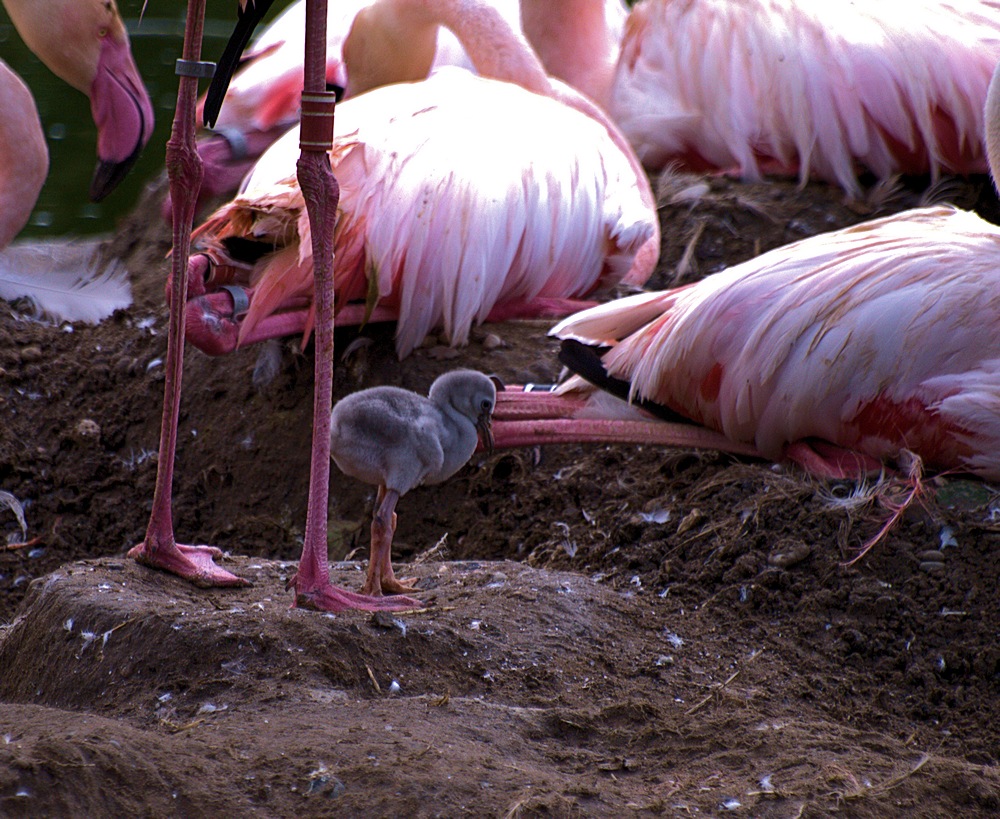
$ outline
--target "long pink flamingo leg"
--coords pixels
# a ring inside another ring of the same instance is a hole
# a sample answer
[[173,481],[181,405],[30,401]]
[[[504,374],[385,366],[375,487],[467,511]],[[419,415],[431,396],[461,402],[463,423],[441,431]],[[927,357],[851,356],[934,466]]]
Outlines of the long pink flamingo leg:
[[752,445],[731,441],[721,434],[703,427],[655,420],[645,421],[579,418],[550,418],[538,420],[498,421],[493,423],[494,448],[499,449],[562,443],[623,443],[684,448],[711,449],[748,457],[763,457]]
[[[200,586],[247,586],[250,582],[215,565],[214,558],[221,555],[221,550],[210,546],[190,546],[177,544],[174,534],[171,505],[173,472],[176,450],[178,416],[181,390],[185,332],[184,309],[172,309],[169,320],[166,369],[158,464],[152,511],[144,541],[131,549],[128,554],[142,564],[172,572]],[[197,76],[181,76],[172,131],[166,147],[166,160],[171,195],[173,224],[172,285],[172,305],[183,305],[186,299],[189,246],[196,200],[202,177],[202,164],[196,150],[194,138]],[[205,0],[189,0],[181,64],[191,67],[196,66],[200,58],[204,19]]]
[[572,395],[561,395],[545,391],[527,391],[521,386],[511,385],[498,393],[493,418],[494,449],[562,443],[628,443],[690,448],[712,449],[748,457],[762,457],[753,445],[731,441],[720,433],[694,424],[676,423],[657,419],[641,420],[617,418],[587,417],[587,399]]
[[[694,424],[675,423],[662,420],[627,420],[616,418],[586,417],[587,398],[542,391],[530,392],[513,384],[499,393],[493,416],[494,449],[562,443],[627,443],[684,448],[712,449],[740,456],[765,459],[752,445],[733,441],[720,433]],[[816,439],[793,442],[786,447],[784,457],[815,477],[832,480],[851,479],[878,474],[886,469],[879,459]]]
[[316,339],[315,350],[314,419],[307,518],[303,550],[298,571],[289,584],[295,588],[295,605],[334,612],[355,608],[366,611],[407,609],[422,606],[419,601],[404,596],[376,597],[346,591],[330,584],[327,539],[330,457],[330,416],[332,401],[332,375],[334,348],[333,241],[333,228],[339,196],[339,188],[333,175],[328,154],[332,146],[334,94],[325,91],[325,69],[327,0],[307,0],[304,84],[300,143],[301,153],[297,168],[298,178],[309,216],[315,272]]

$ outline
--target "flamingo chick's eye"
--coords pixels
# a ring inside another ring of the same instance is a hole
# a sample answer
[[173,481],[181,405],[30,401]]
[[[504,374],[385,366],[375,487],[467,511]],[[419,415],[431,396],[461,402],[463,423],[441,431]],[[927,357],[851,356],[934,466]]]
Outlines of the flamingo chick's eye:
[[492,410],[492,405],[491,401],[484,399],[481,404],[481,410],[488,412]]

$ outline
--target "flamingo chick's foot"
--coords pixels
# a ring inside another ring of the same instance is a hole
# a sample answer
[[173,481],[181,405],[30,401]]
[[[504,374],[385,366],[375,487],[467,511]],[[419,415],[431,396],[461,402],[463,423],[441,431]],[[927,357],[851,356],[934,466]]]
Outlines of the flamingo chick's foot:
[[400,595],[385,597],[380,595],[372,596],[364,593],[360,594],[343,589],[328,583],[316,585],[310,588],[300,588],[298,573],[286,585],[286,591],[295,588],[295,599],[292,606],[321,611],[336,612],[355,610],[370,612],[385,611],[396,611],[423,608],[424,604],[413,598]]
[[389,595],[404,595],[411,592],[419,591],[416,585],[417,578],[405,578],[401,580],[396,578],[390,565],[386,571],[384,566],[380,572],[378,567],[372,568],[370,563],[367,579],[362,589],[362,594],[377,597],[384,594]]
[[210,546],[196,546],[173,544],[150,549],[144,541],[128,551],[128,556],[144,565],[166,571],[189,581],[196,586],[204,588],[215,587],[243,587],[252,585],[251,581],[233,574],[215,564],[214,558],[221,557],[223,553],[220,549]]

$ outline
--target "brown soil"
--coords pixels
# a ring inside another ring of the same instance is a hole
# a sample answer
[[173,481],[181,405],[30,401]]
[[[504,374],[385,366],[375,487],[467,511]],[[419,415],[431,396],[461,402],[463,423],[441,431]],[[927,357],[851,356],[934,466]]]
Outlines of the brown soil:
[[[299,555],[306,497],[312,375],[311,357],[282,344],[275,380],[258,389],[252,381],[257,349],[218,359],[187,353],[175,503],[177,532],[187,542],[212,542],[234,554],[227,565],[255,582],[246,591],[200,590],[123,557],[145,530],[155,473],[166,327],[163,300],[167,231],[155,216],[162,185],[119,230],[111,244],[133,272],[136,304],[97,327],[52,328],[5,313],[0,319],[0,487],[25,502],[30,546],[0,551],[0,781],[0,815],[23,816],[606,816],[610,815],[863,816],[987,816],[1000,812],[1000,627],[997,492],[981,482],[938,478],[926,507],[915,507],[863,560],[844,565],[889,516],[884,504],[851,500],[851,486],[816,483],[787,468],[714,454],[620,446],[572,446],[481,455],[445,486],[414,491],[400,503],[396,561],[419,580],[427,610],[390,617],[293,610],[283,584]],[[872,207],[848,206],[827,186],[747,185],[712,179],[707,196],[689,201],[683,177],[664,183],[664,256],[653,287],[691,280],[781,243],[915,204],[918,194],[906,189]],[[390,328],[372,328],[365,356],[337,369],[337,393],[386,382],[423,390],[437,373],[460,364],[497,373],[511,382],[555,380],[559,370],[545,322],[491,326],[506,345],[487,351],[483,332],[454,359],[427,347],[400,364],[392,354]],[[357,589],[373,492],[334,473],[330,541],[336,582]],[[996,209],[985,179],[955,187],[954,202]],[[12,514],[1,512],[0,524],[9,541],[23,540]]]

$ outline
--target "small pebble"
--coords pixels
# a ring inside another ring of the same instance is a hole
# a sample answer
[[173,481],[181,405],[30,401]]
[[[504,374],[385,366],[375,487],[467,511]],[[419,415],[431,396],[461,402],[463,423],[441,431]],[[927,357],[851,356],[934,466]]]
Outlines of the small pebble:
[[86,418],[79,421],[75,428],[75,432],[77,436],[83,439],[90,439],[99,438],[101,431],[100,426],[92,419]]
[[42,349],[38,346],[33,345],[23,348],[20,352],[20,357],[22,362],[26,363],[39,362],[43,357]]
[[935,573],[944,569],[944,563],[935,561],[923,561],[919,564],[919,568],[923,571],[930,573]]
[[485,337],[482,343],[483,348],[487,350],[494,350],[506,346],[505,342],[497,335],[493,333],[488,333]]
[[812,551],[811,547],[804,543],[797,541],[784,543],[774,550],[768,557],[768,564],[775,567],[785,569],[790,568],[794,566],[808,558]]
[[943,562],[945,558],[944,554],[940,551],[936,550],[927,550],[919,553],[917,558],[921,561],[928,562]]

